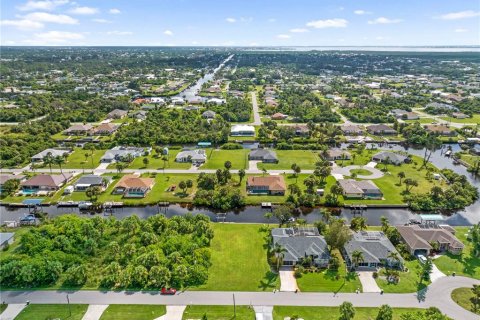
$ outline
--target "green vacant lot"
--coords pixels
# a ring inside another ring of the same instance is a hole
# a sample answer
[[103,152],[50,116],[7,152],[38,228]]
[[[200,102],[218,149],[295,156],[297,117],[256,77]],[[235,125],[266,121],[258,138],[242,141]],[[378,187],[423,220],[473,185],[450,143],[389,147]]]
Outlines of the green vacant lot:
[[231,169],[248,169],[248,153],[251,151],[247,149],[231,150],[215,150],[211,149],[207,151],[207,162],[200,167],[203,169],[223,169],[225,161],[231,161],[232,165]]
[[102,315],[100,320],[153,320],[165,314],[166,312],[166,307],[162,305],[109,305]]
[[[184,312],[182,319],[186,320],[191,319],[201,319],[205,314],[209,320],[234,320],[234,310],[233,306],[187,306]],[[254,310],[247,306],[236,306],[236,320],[250,320],[255,319],[255,315]]]
[[465,246],[462,255],[455,255],[447,253],[441,257],[434,260],[433,261],[438,268],[444,273],[450,275],[454,271],[457,275],[461,275],[477,279],[480,279],[480,257],[475,257],[472,251],[473,247],[471,242],[467,239],[467,235],[469,227],[455,227],[456,232],[456,236]]
[[405,261],[405,266],[409,270],[406,272],[400,272],[400,281],[396,284],[389,283],[385,278],[385,269],[380,269],[379,276],[376,280],[379,287],[384,290],[385,293],[403,293],[416,292],[426,287],[430,283],[424,281],[421,283],[419,283],[419,273],[421,269],[421,266],[417,259],[409,261]]
[[[275,306],[273,313],[273,320],[283,320],[287,317],[292,317],[294,314],[300,318],[311,320],[338,320],[340,315],[339,311],[339,307],[302,307],[280,306]],[[355,308],[355,315],[354,319],[359,319],[363,320],[376,319],[379,308],[364,308]],[[410,312],[422,310],[421,309],[407,308],[395,308],[393,311],[393,320],[399,320],[401,315]]]
[[215,235],[211,245],[211,259],[212,265],[209,269],[209,277],[207,283],[199,287],[191,288],[193,290],[241,291],[269,291],[279,287],[279,280],[277,274],[271,272],[270,267],[267,261],[266,234],[260,230],[261,225],[257,224],[212,224]]
[[[175,162],[175,158],[178,153],[183,150],[175,149],[169,149],[168,161],[163,161],[162,156],[158,156],[153,152],[145,158],[147,158],[150,161],[146,167],[143,161],[145,157],[143,156],[135,158],[128,166],[129,169],[154,169],[158,170],[163,169],[188,169],[191,167],[191,163],[185,163]],[[112,164],[108,167],[115,169],[115,164]]]
[[463,119],[459,119],[452,117],[442,117],[441,119],[451,122],[455,123],[459,123],[476,124],[480,124],[480,114],[475,114],[470,118]]
[[335,253],[341,262],[338,271],[324,270],[319,273],[309,273],[303,274],[301,278],[297,278],[297,284],[300,290],[306,292],[354,292],[358,288],[362,290],[361,284],[355,272],[347,272],[345,268],[345,264],[341,254],[336,250]]
[[[100,163],[100,158],[105,154],[106,150],[94,150],[93,157],[90,150],[85,150],[81,148],[74,148],[74,150],[68,157],[65,162],[62,166],[62,168],[67,169],[93,169],[97,167]],[[59,166],[55,164],[52,164],[52,168],[59,168]],[[49,168],[49,165],[43,165],[42,168]],[[93,158],[93,166],[92,164],[92,160]]]
[[265,163],[258,163],[257,167],[260,169],[266,168],[268,170],[290,170],[293,163],[297,164],[300,168],[304,170],[309,169],[315,169],[315,164],[319,159],[318,153],[313,151],[307,150],[275,150],[279,161],[277,164]]
[[[71,304],[70,307],[66,304],[29,304],[14,320],[44,320],[48,319],[73,320],[81,320],[87,309],[88,305]],[[71,311],[71,317],[70,314],[70,309]]]
[[474,301],[475,297],[471,289],[472,288],[458,288],[453,290],[451,296],[454,301],[459,305],[465,309],[478,314],[480,315],[480,309],[475,309],[475,303],[474,305],[475,299]]

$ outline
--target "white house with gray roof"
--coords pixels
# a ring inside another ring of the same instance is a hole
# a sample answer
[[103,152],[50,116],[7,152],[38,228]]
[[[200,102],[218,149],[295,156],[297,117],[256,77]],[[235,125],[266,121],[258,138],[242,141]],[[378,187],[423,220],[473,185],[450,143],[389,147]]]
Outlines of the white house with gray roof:
[[278,163],[278,158],[275,152],[271,150],[267,149],[263,149],[259,148],[260,149],[254,149],[250,151],[249,156],[248,155],[249,160],[254,160],[261,161],[264,163]]
[[343,190],[343,196],[346,198],[374,199],[383,199],[383,194],[379,188],[375,184],[375,183],[370,180],[359,180],[359,181],[352,179],[341,179],[337,181]]
[[70,154],[71,152],[71,150],[62,149],[58,149],[48,148],[50,149],[45,149],[45,150],[31,157],[31,161],[34,162],[39,162],[43,161],[45,157],[49,154],[53,157],[61,156],[62,157],[66,154]]
[[151,151],[151,148],[147,148],[147,149],[139,147],[128,147],[118,146],[108,150],[107,150],[100,160],[100,162],[105,163],[110,163],[118,161],[130,155],[134,158],[141,157],[144,153],[148,153],[147,154]]
[[378,268],[386,266],[398,268],[402,268],[403,264],[403,260],[393,245],[383,232],[375,231],[361,231],[353,234],[352,238],[345,245],[342,252],[348,267],[354,268],[354,260],[352,256],[355,251],[361,252],[363,257],[363,261],[359,261],[357,268],[362,270],[369,269],[375,270]]
[[206,153],[204,149],[196,149],[194,150],[184,150],[180,152],[176,155],[175,161],[178,162],[190,162],[193,164],[200,164],[205,163],[207,158]]
[[291,228],[276,228],[271,231],[274,247],[277,243],[286,250],[283,260],[283,266],[293,266],[302,262],[304,258],[311,257],[313,264],[320,267],[327,267],[329,262],[330,256],[326,242],[323,236],[321,236],[316,228],[300,228],[295,227]]
[[403,163],[407,163],[411,161],[412,160],[408,157],[404,155],[397,153],[385,151],[384,152],[380,152],[376,154],[372,157],[372,160],[378,162],[382,163],[387,162],[392,164],[399,165]]

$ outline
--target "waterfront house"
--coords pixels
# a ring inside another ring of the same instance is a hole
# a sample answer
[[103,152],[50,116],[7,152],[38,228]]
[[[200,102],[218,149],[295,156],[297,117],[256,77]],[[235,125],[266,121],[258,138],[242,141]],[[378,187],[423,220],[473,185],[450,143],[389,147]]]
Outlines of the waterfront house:
[[58,174],[54,175],[50,174],[40,174],[33,177],[21,183],[22,191],[25,194],[34,194],[40,191],[47,191],[45,192],[55,191],[61,188],[67,182],[72,179],[73,175],[69,173],[65,173],[63,174]]
[[152,178],[142,178],[137,175],[130,174],[124,176],[118,181],[113,190],[111,194],[122,194],[124,198],[144,198],[147,194],[152,188],[156,180]]
[[384,163],[387,162],[391,164],[399,165],[403,163],[407,163],[411,161],[412,160],[408,157],[404,155],[397,153],[385,151],[375,154],[372,158],[372,160],[380,163]]
[[375,183],[370,180],[359,180],[359,181],[351,179],[341,179],[337,181],[343,190],[343,196],[346,198],[374,199],[383,199],[383,194],[379,188],[375,184]]
[[392,128],[384,124],[377,124],[373,125],[367,126],[367,130],[370,134],[377,135],[392,135],[398,133]]
[[286,190],[286,186],[285,181],[283,176],[249,176],[247,180],[246,188],[248,194],[256,194],[261,195],[259,194],[276,195],[285,195]]
[[234,125],[231,129],[231,136],[254,136],[255,134],[255,127],[250,125]]

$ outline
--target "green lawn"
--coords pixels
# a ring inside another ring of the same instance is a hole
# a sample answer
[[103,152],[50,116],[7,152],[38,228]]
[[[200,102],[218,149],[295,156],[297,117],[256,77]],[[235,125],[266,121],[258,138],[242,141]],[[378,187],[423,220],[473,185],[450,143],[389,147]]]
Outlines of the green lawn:
[[418,122],[422,124],[430,124],[435,121],[433,118],[418,118],[420,119],[412,120],[402,120],[406,123],[411,123]]
[[472,252],[472,246],[471,242],[467,240],[467,235],[469,227],[455,227],[456,231],[456,236],[465,246],[462,255],[455,255],[448,253],[441,257],[433,260],[435,264],[440,270],[446,274],[452,274],[454,271],[457,275],[461,275],[474,278],[476,279],[480,279],[480,257],[475,257]]
[[452,291],[451,296],[454,301],[459,305],[465,309],[478,314],[480,315],[480,309],[475,309],[475,306],[474,301],[475,297],[471,289],[472,288],[457,288]]
[[246,149],[232,150],[220,150],[209,149],[207,152],[207,162],[200,168],[205,169],[223,169],[225,161],[231,161],[232,165],[231,169],[248,169],[248,154],[250,150]]
[[166,312],[166,307],[163,305],[109,305],[100,318],[100,320],[153,320],[165,314]]
[[350,169],[350,174],[362,175],[367,176],[372,174],[372,172],[366,169],[352,169],[351,171]]
[[[74,148],[74,150],[68,157],[65,164],[62,165],[62,168],[69,169],[93,169],[97,167],[100,163],[100,159],[104,154],[107,150],[94,150],[93,157],[91,156],[91,150],[85,150],[81,148]],[[52,168],[59,168],[59,165],[52,165]],[[44,164],[43,168],[48,168],[50,167]],[[85,157],[85,154],[88,154],[88,157]],[[93,166],[92,163],[92,159],[93,158]]]
[[400,272],[400,281],[396,284],[388,283],[384,276],[384,269],[380,269],[379,276],[376,280],[379,287],[384,290],[385,293],[403,293],[416,292],[426,287],[430,283],[424,281],[423,283],[419,284],[419,277],[418,273],[422,269],[420,264],[417,259],[409,261],[405,261],[405,266],[409,270],[406,272]]
[[480,160],[480,156],[478,156],[470,154],[462,153],[460,159],[466,162],[470,165],[472,166],[474,165],[476,161]]
[[[187,306],[184,312],[182,319],[186,320],[191,319],[201,319],[203,315],[207,315],[208,320],[234,320],[234,310],[233,306],[216,306]],[[236,320],[251,320],[255,319],[255,315],[254,310],[247,306],[236,306]]]
[[[281,306],[275,306],[273,312],[273,320],[283,320],[287,317],[291,317],[294,315],[307,320],[338,320],[340,315],[339,311],[339,307],[315,307]],[[373,308],[359,307],[355,309],[355,315],[354,319],[369,320],[374,320],[377,316],[379,308]],[[422,309],[408,308],[393,308],[393,320],[399,320],[401,315],[410,312],[418,311]]]
[[[67,304],[31,304],[21,311],[21,313],[14,320],[48,320],[52,319],[67,320],[81,320],[87,309],[89,305],[72,304],[70,305],[70,310]],[[71,317],[70,315],[70,311],[71,309]]]
[[358,288],[362,290],[361,284],[355,272],[347,272],[345,268],[345,264],[343,259],[338,251],[334,251],[341,261],[342,262],[338,271],[326,270],[319,273],[309,273],[303,274],[301,278],[297,278],[297,284],[300,290],[306,292],[355,292]]
[[[177,149],[169,149],[169,154],[168,158],[169,160],[165,162],[162,160],[162,156],[157,156],[154,151],[146,157],[150,161],[146,167],[143,161],[144,157],[143,156],[135,158],[128,166],[129,169],[188,169],[191,167],[191,163],[185,163],[175,162],[175,158],[178,153],[183,150]],[[115,164],[111,164],[108,168],[115,168]]]
[[0,314],[2,314],[8,306],[7,304],[2,304],[4,303],[0,304]]
[[199,287],[191,288],[193,290],[239,291],[269,291],[279,287],[279,280],[276,274],[271,272],[267,260],[267,254],[265,232],[260,231],[261,225],[257,224],[221,224],[219,223],[212,226],[215,233],[214,239],[211,244],[211,259],[212,265],[209,270],[209,277],[207,283]]
[[463,119],[459,119],[452,117],[441,117],[441,119],[442,119],[449,122],[458,123],[478,124],[480,124],[480,114],[475,114],[470,118]]
[[257,167],[260,169],[266,168],[268,170],[291,170],[291,166],[295,163],[302,169],[315,169],[315,164],[319,159],[318,153],[313,151],[307,150],[275,150],[279,161],[277,164],[265,163],[258,163]]

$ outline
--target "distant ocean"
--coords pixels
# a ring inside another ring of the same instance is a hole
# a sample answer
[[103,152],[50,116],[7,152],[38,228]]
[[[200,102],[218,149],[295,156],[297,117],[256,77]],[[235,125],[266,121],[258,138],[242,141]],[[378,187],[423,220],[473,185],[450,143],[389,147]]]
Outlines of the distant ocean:
[[274,46],[270,47],[256,47],[248,48],[245,50],[260,51],[388,51],[397,52],[401,51],[406,52],[480,52],[480,46],[290,46]]

